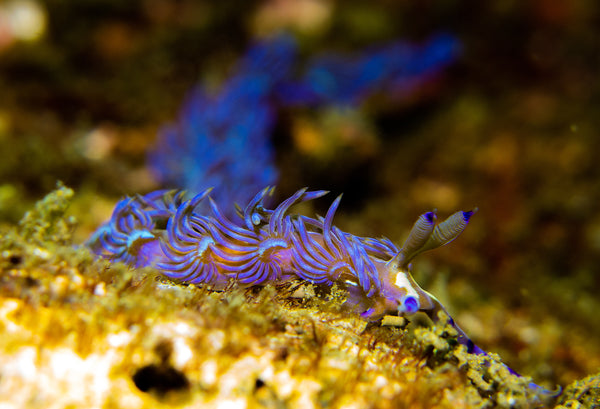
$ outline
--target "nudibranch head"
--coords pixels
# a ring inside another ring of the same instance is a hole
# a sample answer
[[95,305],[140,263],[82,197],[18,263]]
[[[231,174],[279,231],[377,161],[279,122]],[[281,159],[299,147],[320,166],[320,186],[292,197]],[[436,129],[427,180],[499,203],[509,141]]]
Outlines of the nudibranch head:
[[385,262],[377,260],[377,269],[381,278],[381,289],[378,297],[370,303],[365,301],[366,309],[362,315],[367,318],[373,319],[386,314],[411,315],[419,311],[423,311],[430,314],[444,309],[437,299],[419,286],[412,277],[410,261],[418,254],[447,244],[455,239],[466,227],[471,217],[478,209],[465,212],[463,211],[456,212],[441,223],[436,225],[437,216],[435,211],[423,213],[416,221],[401,249],[395,252],[389,261]]
[[405,294],[400,298],[397,309],[398,315],[412,315],[421,309],[421,306],[419,290],[421,290],[412,278],[409,272],[400,271],[396,273],[394,284],[400,291],[404,291]]

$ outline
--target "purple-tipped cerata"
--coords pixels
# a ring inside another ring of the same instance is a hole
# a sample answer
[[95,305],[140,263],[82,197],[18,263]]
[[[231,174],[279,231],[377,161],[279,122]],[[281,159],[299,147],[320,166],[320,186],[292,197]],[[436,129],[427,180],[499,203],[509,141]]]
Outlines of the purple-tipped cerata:
[[[230,220],[210,196],[212,190],[208,189],[186,201],[183,192],[161,191],[122,200],[117,205],[109,222],[98,230],[90,241],[91,248],[102,257],[136,266],[155,266],[166,276],[174,280],[223,288],[232,280],[242,285],[259,285],[297,277],[315,284],[332,285],[336,282],[352,291],[349,303],[366,317],[375,318],[391,311],[407,314],[431,307],[435,302],[416,285],[408,272],[408,262],[420,252],[446,244],[458,236],[465,228],[473,212],[457,212],[436,226],[436,212],[427,212],[419,217],[401,249],[385,238],[360,237],[343,231],[333,225],[333,219],[341,201],[341,195],[334,200],[324,217],[314,218],[290,214],[290,208],[297,203],[321,197],[328,192],[300,189],[273,209],[266,208],[265,199],[271,195],[273,188],[267,187],[256,194],[245,207],[238,208],[239,219]],[[196,209],[207,201],[211,214],[199,214]]]

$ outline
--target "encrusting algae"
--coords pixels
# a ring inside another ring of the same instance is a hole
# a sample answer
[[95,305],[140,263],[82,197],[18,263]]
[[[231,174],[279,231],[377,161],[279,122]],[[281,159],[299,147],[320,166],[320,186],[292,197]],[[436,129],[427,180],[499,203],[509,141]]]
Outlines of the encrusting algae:
[[[202,287],[172,283],[149,268],[131,269],[119,264],[95,259],[86,248],[73,247],[70,239],[75,220],[65,215],[73,191],[60,185],[25,216],[19,227],[5,229],[0,240],[0,363],[0,405],[4,408],[89,408],[93,407],[128,408],[186,407],[241,408],[267,407],[393,408],[549,407],[528,388],[528,380],[511,374],[496,355],[470,355],[458,341],[456,331],[449,323],[424,327],[413,324],[385,326],[368,322],[340,307],[346,296],[341,288],[315,297],[315,287],[298,281],[275,287],[240,289],[232,287],[218,293]],[[566,408],[598,406],[598,376],[567,388],[558,401]]]

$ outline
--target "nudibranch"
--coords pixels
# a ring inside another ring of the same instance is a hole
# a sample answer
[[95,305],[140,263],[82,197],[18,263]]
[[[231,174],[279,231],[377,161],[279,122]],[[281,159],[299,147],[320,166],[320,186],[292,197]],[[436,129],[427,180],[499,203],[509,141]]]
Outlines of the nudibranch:
[[[324,218],[289,214],[290,207],[301,202],[321,197],[328,192],[301,189],[271,210],[264,203],[274,189],[267,187],[258,193],[244,208],[238,207],[236,220],[229,220],[210,196],[210,188],[186,201],[184,192],[160,191],[124,199],[117,204],[110,220],[93,235],[88,244],[95,253],[107,259],[124,262],[135,267],[152,266],[169,278],[179,282],[207,285],[219,291],[232,282],[242,286],[256,286],[298,279],[329,288],[335,284],[347,290],[348,295],[344,304],[365,318],[374,321],[386,315],[410,316],[420,311],[426,313],[435,323],[442,316],[451,317],[440,302],[416,283],[411,274],[411,262],[418,254],[450,243],[464,231],[476,209],[456,212],[439,224],[435,211],[426,212],[418,218],[401,248],[397,248],[389,239],[362,237],[345,232],[333,225],[333,218],[341,200],[341,195],[333,201]],[[457,341],[466,346],[468,353],[485,354],[450,318],[449,322],[457,331]],[[196,210],[202,202],[208,205],[211,214],[201,214]],[[531,383],[531,387],[543,393],[548,392]]]
[[[264,188],[242,209],[238,209],[239,220],[229,220],[211,198],[209,189],[185,201],[183,192],[159,191],[142,196],[124,199],[118,203],[109,222],[100,228],[88,243],[95,252],[106,258],[126,263],[136,267],[153,266],[166,276],[177,281],[198,284],[206,284],[216,289],[222,289],[232,280],[241,285],[252,286],[298,278],[317,285],[331,286],[335,283],[347,289],[349,294],[347,304],[364,317],[373,320],[387,314],[410,315],[422,310],[437,320],[437,311],[445,309],[434,297],[419,287],[410,274],[410,261],[419,253],[445,245],[455,239],[466,227],[475,210],[457,212],[441,223],[436,224],[436,212],[426,212],[418,218],[403,246],[399,249],[387,238],[376,239],[356,236],[341,230],[333,225],[333,219],[341,200],[341,195],[333,201],[325,217],[310,218],[305,216],[288,214],[289,208],[295,204],[323,196],[328,192],[301,189],[272,210],[265,207],[264,201],[272,192],[273,188]],[[203,201],[208,201],[212,215],[199,215],[195,210]]]

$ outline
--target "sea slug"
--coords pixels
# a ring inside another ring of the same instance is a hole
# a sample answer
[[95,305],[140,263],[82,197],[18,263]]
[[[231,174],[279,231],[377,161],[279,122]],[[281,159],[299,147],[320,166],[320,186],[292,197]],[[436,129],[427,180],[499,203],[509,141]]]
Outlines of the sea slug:
[[[328,192],[301,189],[273,209],[266,208],[264,202],[273,188],[264,188],[240,211],[236,220],[229,220],[210,196],[211,188],[185,201],[183,192],[161,191],[122,200],[117,205],[110,220],[96,232],[88,244],[95,252],[103,257],[138,267],[153,266],[167,277],[180,282],[209,285],[215,289],[223,289],[231,280],[246,287],[299,278],[317,285],[331,286],[335,283],[348,290],[347,305],[366,318],[374,320],[388,314],[410,315],[420,311],[426,312],[433,320],[437,320],[437,312],[445,309],[436,298],[418,286],[410,272],[410,261],[419,253],[439,247],[452,241],[463,231],[476,210],[456,212],[444,221],[436,225],[436,212],[427,212],[419,217],[402,247],[398,248],[387,238],[359,237],[333,226],[333,218],[341,200],[341,195],[333,201],[325,217],[313,218],[289,213],[290,207],[301,202],[321,197]],[[207,200],[212,214],[205,215],[195,212],[196,206]],[[458,338],[473,350],[473,346],[461,330]]]
[[[333,218],[341,200],[341,195],[333,201],[324,217],[313,218],[288,212],[294,204],[324,196],[328,191],[300,189],[273,209],[266,208],[265,201],[274,189],[269,186],[260,191],[244,208],[239,208],[235,220],[228,219],[210,196],[211,188],[187,200],[183,191],[158,191],[121,200],[117,205],[110,220],[96,231],[87,244],[95,253],[107,259],[123,262],[135,267],[152,266],[168,278],[180,282],[204,285],[220,291],[232,283],[242,286],[257,286],[299,279],[321,286],[330,287],[335,284],[347,291],[346,306],[368,320],[374,321],[386,315],[409,316],[420,311],[425,313],[435,322],[446,316],[457,333],[457,341],[465,346],[468,353],[486,355],[457,325],[440,302],[416,283],[411,274],[411,261],[420,253],[448,244],[462,233],[477,209],[456,212],[439,224],[435,211],[426,212],[418,218],[402,246],[398,248],[389,239],[362,237],[345,232],[333,225]],[[558,394],[530,382],[530,388],[541,395],[552,397]],[[210,215],[201,214],[195,210],[202,202],[208,202]],[[519,375],[507,366],[511,374]]]

